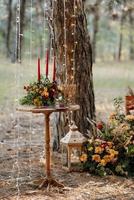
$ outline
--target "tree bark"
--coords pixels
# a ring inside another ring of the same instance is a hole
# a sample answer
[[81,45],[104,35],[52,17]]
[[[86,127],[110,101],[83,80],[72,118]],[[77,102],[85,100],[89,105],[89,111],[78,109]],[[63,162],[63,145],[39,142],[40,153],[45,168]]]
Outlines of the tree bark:
[[11,30],[12,16],[12,0],[9,0],[8,3],[8,9],[7,7],[8,11],[8,16],[7,27],[6,42],[7,56],[8,57],[9,57],[11,53],[10,48],[10,38]]
[[[90,42],[90,38],[88,34],[86,17],[84,10],[84,3],[81,1],[75,1],[75,7],[76,11],[74,16],[74,1],[72,0],[65,1],[65,17],[64,14],[64,0],[53,1],[53,16],[52,25],[54,37],[53,45],[54,49],[57,59],[58,66],[57,70],[58,72],[57,74],[63,84],[67,78],[67,85],[74,81],[76,84],[76,103],[80,105],[80,111],[75,113],[75,120],[79,128],[82,133],[87,133],[87,129],[88,130],[92,131],[92,128],[87,119],[88,118],[91,120],[95,120],[95,113],[94,94],[93,85],[92,62],[92,51]],[[64,33],[65,27],[66,29],[66,45],[64,39],[65,31]],[[65,47],[66,49],[66,69],[65,66]],[[75,74],[72,68],[74,64],[74,68]],[[76,26],[75,29],[75,34],[74,31],[74,26]],[[66,27],[65,26],[65,19],[66,21]],[[52,0],[51,2],[51,8],[52,6]],[[63,18],[66,17],[66,19]]]

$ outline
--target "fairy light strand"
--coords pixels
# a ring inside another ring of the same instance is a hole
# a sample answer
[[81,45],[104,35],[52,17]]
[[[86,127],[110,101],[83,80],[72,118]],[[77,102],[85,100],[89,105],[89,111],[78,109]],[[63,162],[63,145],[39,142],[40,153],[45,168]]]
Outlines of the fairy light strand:
[[[15,163],[17,171],[16,183],[17,193],[17,200],[19,199],[20,193],[20,187],[19,178],[20,174],[19,157],[19,146],[20,130],[20,121],[18,113],[16,117],[17,121],[16,133],[17,138],[16,145],[17,148],[16,157],[17,155]],[[16,58],[17,63],[20,63],[20,55],[21,57],[20,52],[20,0],[17,1],[16,16]],[[19,103],[19,101],[18,103],[19,95],[19,85],[20,79],[19,81],[20,77],[20,65],[15,67],[17,67],[16,73],[17,87],[16,93],[17,99],[17,107]]]
[[[53,63],[54,52],[53,49],[53,42],[54,38],[53,31],[53,25],[51,25],[50,30],[51,28],[50,33],[51,35],[50,48],[51,49],[50,52],[51,63]],[[53,23],[54,17],[54,1],[52,1],[51,14],[51,18],[50,16],[51,23]]]
[[46,45],[45,36],[47,30],[48,32],[48,29],[46,27],[46,11],[47,9],[46,0],[44,0],[44,49],[46,53],[47,47],[46,49]]
[[75,55],[76,43],[77,45],[76,40],[76,0],[74,0],[74,23],[73,21],[74,25],[74,43],[73,56],[73,69],[72,67],[73,73],[73,83],[74,83],[75,69]]
[[64,0],[64,65],[65,69],[64,67],[65,71],[65,78],[66,76],[65,81],[66,85],[68,80],[67,67],[67,41],[66,26],[66,19],[67,21],[66,16],[66,0]]
[[[32,53],[33,45],[33,32],[32,34],[33,26],[33,13],[32,15],[33,7],[33,0],[31,0],[30,3],[30,52],[29,63],[31,68],[32,62],[32,57],[33,51]],[[30,113],[29,124],[30,128],[29,129],[30,133],[29,134],[29,144],[30,142],[29,149],[29,176],[28,176],[31,181],[32,167],[31,153],[32,145],[32,135],[31,137],[32,133],[32,113]]]

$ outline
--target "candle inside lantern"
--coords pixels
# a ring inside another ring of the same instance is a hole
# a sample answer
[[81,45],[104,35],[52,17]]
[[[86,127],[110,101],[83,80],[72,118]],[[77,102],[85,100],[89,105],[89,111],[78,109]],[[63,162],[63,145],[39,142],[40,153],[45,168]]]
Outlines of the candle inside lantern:
[[41,77],[40,70],[40,58],[38,58],[38,80],[39,82]]
[[54,59],[53,72],[53,81],[55,81],[56,77],[56,60],[54,55]]
[[47,49],[46,58],[46,76],[48,79],[48,68],[49,56],[49,51]]

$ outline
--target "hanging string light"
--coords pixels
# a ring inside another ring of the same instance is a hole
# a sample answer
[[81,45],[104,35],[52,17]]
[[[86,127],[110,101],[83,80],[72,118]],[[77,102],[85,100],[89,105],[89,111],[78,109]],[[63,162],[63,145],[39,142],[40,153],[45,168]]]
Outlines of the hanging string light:
[[66,31],[66,24],[67,26],[66,22],[67,18],[66,17],[66,0],[64,0],[64,62],[63,66],[64,66],[65,77],[65,81],[66,85],[68,81],[67,66],[67,31],[66,33],[67,29]]
[[[33,30],[32,32],[33,28],[33,13],[32,15],[33,9],[33,0],[31,0],[30,3],[30,52],[29,63],[31,68],[32,64],[32,60],[33,56],[32,57],[33,53]],[[32,149],[32,114],[30,111],[29,116],[30,114],[29,121],[29,127],[30,125],[29,132],[29,144],[30,142],[29,147],[29,178],[31,181],[32,167],[32,158],[31,160],[32,154],[31,156],[32,152],[31,153]]]
[[46,17],[47,9],[47,5],[46,0],[44,0],[44,39],[43,37],[44,43],[44,47],[45,53],[47,51],[46,44],[45,35],[46,37],[46,31],[48,31],[48,28],[46,26]]
[[[16,118],[17,122],[16,129],[16,139],[17,137],[16,144],[16,150],[17,148],[16,156],[15,167],[17,171],[16,183],[17,193],[17,200],[19,199],[20,193],[20,185],[19,180],[20,174],[19,157],[19,146],[20,130],[20,121],[19,116],[16,112]],[[16,45],[15,54],[15,58],[18,64],[19,63],[21,62],[20,57],[21,59],[20,50],[20,0],[17,1],[16,14]],[[19,104],[19,101],[18,100],[20,96],[19,94],[20,94],[19,90],[20,76],[20,65],[18,65],[16,70],[16,86],[17,84],[16,95],[17,100],[16,103],[16,108]]]
[[[50,44],[49,49],[50,47],[49,53],[50,61],[51,65],[53,61],[53,49],[52,45],[53,41],[53,29],[51,25],[51,24],[53,20],[53,8],[54,2],[52,1],[51,15],[49,16],[47,17],[49,17],[49,21],[51,21],[51,23],[49,23],[50,35]],[[52,71],[52,70],[51,69],[51,71]]]
[[74,49],[72,49],[73,57],[73,65],[72,69],[73,73],[72,78],[72,83],[74,83],[75,69],[75,54],[76,50],[75,52],[77,43],[76,40],[76,8],[77,10],[76,4],[76,0],[74,0],[74,6],[73,4],[74,10],[74,14],[73,15],[74,19],[72,24],[73,28],[74,43]]

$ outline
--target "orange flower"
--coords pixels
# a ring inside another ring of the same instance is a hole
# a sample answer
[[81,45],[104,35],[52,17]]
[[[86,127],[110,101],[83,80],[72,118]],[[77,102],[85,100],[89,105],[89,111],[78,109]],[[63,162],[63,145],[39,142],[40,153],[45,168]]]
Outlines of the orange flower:
[[93,160],[97,162],[100,162],[101,160],[100,156],[96,154],[95,153],[92,157],[92,161]]
[[87,160],[87,154],[82,154],[80,157],[80,161],[82,162],[86,162]]
[[105,155],[103,158],[107,163],[110,162],[111,162],[111,156],[109,155]]
[[98,146],[99,147],[95,147],[95,153],[101,154],[104,150],[104,148],[102,148]]
[[41,96],[43,96],[47,98],[49,95],[49,94],[45,89],[41,94]]
[[107,164],[106,160],[104,159],[103,158],[100,162],[101,165],[104,166]]
[[107,143],[110,149],[111,147],[112,149],[112,142],[107,142]]
[[113,160],[115,156],[113,153],[111,155],[110,153],[111,160]]

